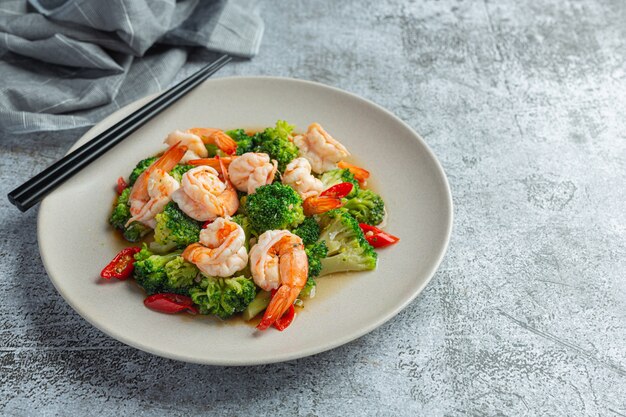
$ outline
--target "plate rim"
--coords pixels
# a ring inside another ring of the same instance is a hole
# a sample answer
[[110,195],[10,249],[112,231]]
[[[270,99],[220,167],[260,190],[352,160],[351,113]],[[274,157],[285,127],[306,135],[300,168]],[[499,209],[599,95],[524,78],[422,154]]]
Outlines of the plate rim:
[[[445,191],[445,202],[447,206],[444,242],[435,261],[425,275],[426,279],[407,299],[397,305],[389,312],[356,331],[337,338],[329,343],[287,354],[278,354],[268,360],[236,360],[231,359],[217,360],[209,360],[161,350],[131,339],[101,325],[86,312],[72,302],[55,280],[50,272],[49,262],[42,248],[42,215],[45,211],[47,197],[41,201],[37,217],[37,240],[40,257],[50,281],[67,304],[86,321],[108,336],[134,348],[160,357],[184,362],[215,366],[251,366],[291,361],[325,352],[351,342],[371,332],[395,317],[420,295],[433,278],[448,251],[453,228],[454,216],[453,200],[449,181],[441,163],[422,136],[407,123],[390,111],[375,102],[343,89],[318,82],[291,77],[273,76],[246,76],[236,75],[209,79],[200,84],[198,89],[207,84],[229,81],[253,81],[268,80],[283,82],[301,83],[345,95],[377,110],[382,112],[407,129],[415,136],[412,140],[416,140],[423,146],[442,180]],[[120,108],[97,123],[83,134],[72,144],[67,153],[72,152],[85,137],[91,136],[86,142],[93,140],[95,133],[101,126],[123,114],[122,118],[129,114],[129,110],[136,106],[140,107],[163,92],[142,97]]]

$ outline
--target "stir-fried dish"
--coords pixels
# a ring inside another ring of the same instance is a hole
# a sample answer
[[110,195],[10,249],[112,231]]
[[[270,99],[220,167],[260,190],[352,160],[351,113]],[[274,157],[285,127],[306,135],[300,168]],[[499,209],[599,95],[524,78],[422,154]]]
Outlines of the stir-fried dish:
[[144,303],[148,308],[165,313],[188,312],[194,314],[215,315],[223,320],[240,313],[246,321],[263,314],[257,329],[264,330],[271,326],[283,331],[297,315],[294,306],[300,306],[315,295],[316,278],[338,272],[374,270],[377,264],[376,249],[395,244],[400,239],[377,228],[385,218],[385,205],[381,196],[367,188],[368,171],[347,161],[351,153],[317,123],[311,124],[305,134],[295,134],[288,122],[278,121],[275,126],[252,134],[241,129],[226,131],[210,128],[194,128],[170,133],[165,140],[168,149],[160,155],[141,160],[127,178],[118,178],[117,196],[109,222],[129,242],[142,242],[142,246],[125,247],[102,271],[101,278],[126,280],[130,276],[148,293]]

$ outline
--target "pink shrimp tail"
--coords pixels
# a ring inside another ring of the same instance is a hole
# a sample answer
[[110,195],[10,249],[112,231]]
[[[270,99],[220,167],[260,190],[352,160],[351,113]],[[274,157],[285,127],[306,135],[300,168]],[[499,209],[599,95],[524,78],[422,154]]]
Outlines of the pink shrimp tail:
[[181,140],[168,149],[162,156],[149,167],[149,169],[161,169],[164,171],[168,172],[174,168],[183,157],[188,148],[187,146],[181,145]]
[[257,326],[257,330],[265,330],[284,314],[295,301],[301,290],[301,288],[295,287],[289,287],[283,284],[277,291],[275,295],[272,298],[269,305],[265,311],[264,315],[261,321]]

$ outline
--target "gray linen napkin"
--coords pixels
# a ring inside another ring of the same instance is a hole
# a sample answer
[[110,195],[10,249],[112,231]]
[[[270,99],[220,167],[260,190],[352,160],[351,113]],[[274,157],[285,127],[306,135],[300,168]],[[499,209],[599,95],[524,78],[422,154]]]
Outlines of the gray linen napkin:
[[166,88],[187,60],[188,47],[195,46],[243,57],[252,57],[258,52],[263,32],[263,23],[256,11],[254,0],[13,0],[0,3],[0,130],[9,133],[25,133],[46,130],[60,130],[91,125],[133,100]]

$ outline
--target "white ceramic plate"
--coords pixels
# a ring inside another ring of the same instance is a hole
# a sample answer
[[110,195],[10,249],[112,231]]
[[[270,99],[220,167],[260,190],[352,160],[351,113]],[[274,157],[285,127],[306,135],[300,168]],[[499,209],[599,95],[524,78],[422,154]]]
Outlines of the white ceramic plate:
[[[446,250],[452,226],[452,201],[446,177],[436,158],[418,134],[391,113],[368,101],[341,90],[316,83],[292,79],[260,77],[210,79],[57,189],[42,202],[38,220],[38,238],[42,259],[53,284],[68,303],[89,322],[112,337],[139,349],[177,360],[217,365],[245,365],[278,362],[307,356],[342,345],[371,331],[398,313],[418,295],[432,277]],[[389,215],[385,229],[401,237],[400,244],[380,251],[377,271],[319,278],[316,298],[307,302],[292,326],[282,333],[272,329],[259,333],[251,326],[241,323],[224,323],[204,317],[159,314],[143,307],[144,294],[130,282],[106,282],[98,277],[101,269],[124,245],[107,223],[115,193],[114,185],[118,176],[127,176],[138,161],[163,149],[162,141],[169,131],[197,126],[208,126],[226,129],[271,127],[279,119],[287,120],[303,132],[311,122],[318,121],[351,151],[356,160],[371,172],[373,184],[386,202]],[[151,99],[145,98],[123,108],[94,127],[73,146],[80,146]]]

